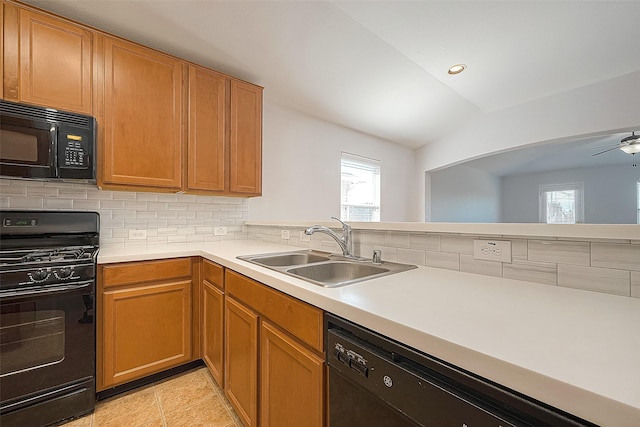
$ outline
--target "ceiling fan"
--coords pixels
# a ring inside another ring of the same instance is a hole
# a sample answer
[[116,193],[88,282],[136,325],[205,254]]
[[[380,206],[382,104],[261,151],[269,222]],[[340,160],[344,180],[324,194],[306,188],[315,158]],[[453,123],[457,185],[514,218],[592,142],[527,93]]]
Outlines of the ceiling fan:
[[591,155],[595,156],[617,149],[619,149],[628,154],[636,155],[635,154],[640,152],[640,135],[635,135],[635,130],[630,137],[628,136],[622,139],[619,144],[613,147],[597,153]]

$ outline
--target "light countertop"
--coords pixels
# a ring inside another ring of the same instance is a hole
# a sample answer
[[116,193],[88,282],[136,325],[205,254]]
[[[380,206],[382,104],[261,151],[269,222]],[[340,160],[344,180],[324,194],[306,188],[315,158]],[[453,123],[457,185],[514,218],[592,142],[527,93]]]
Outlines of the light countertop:
[[637,426],[640,422],[640,299],[619,296],[426,267],[337,288],[325,288],[237,259],[241,255],[297,250],[293,247],[249,240],[190,245],[144,246],[136,248],[102,248],[97,262],[101,264],[189,256],[201,256],[295,297],[527,395],[603,426]]

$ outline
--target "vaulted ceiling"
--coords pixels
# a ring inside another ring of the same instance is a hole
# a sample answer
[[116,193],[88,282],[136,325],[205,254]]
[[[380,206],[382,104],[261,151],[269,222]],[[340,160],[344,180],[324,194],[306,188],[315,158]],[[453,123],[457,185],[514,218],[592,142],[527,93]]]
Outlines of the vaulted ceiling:
[[[75,0],[26,0],[31,4],[155,48],[265,86],[265,99],[334,123],[414,148],[439,138],[478,115],[510,107],[640,70],[638,23],[640,19],[640,1],[309,1]],[[447,68],[456,63],[466,63],[467,69],[459,75],[448,75]]]

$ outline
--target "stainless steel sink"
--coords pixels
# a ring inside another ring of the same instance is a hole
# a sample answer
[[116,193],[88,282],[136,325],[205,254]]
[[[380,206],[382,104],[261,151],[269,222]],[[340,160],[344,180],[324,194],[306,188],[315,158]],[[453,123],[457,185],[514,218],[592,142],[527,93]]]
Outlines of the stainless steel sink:
[[312,250],[303,250],[279,253],[239,256],[238,258],[325,287],[336,287],[363,281],[417,268],[415,265],[386,262],[375,264],[370,259],[354,259],[335,254]]
[[330,260],[330,255],[331,254],[317,251],[297,251],[297,252],[273,254],[269,255],[263,255],[244,257],[238,257],[257,264],[269,267],[281,267],[315,263]]
[[319,282],[326,286],[337,284],[378,275],[389,272],[389,269],[376,266],[351,262],[331,262],[319,264],[297,267],[287,270],[287,273],[307,279],[314,282]]

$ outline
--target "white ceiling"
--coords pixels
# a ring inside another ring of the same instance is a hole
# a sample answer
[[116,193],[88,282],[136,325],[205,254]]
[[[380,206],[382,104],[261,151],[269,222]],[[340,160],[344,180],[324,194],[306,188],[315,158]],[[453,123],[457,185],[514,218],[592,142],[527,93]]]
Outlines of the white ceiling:
[[623,138],[630,136],[629,132],[616,134],[584,138],[560,143],[556,142],[532,146],[480,158],[463,163],[464,166],[488,172],[499,177],[548,171],[607,166],[632,167],[640,162],[640,154],[634,155],[627,154],[617,148]]
[[[31,4],[104,30],[264,86],[266,99],[334,123],[411,147],[418,147],[443,136],[479,114],[498,110],[640,70],[638,23],[640,19],[640,1],[309,1],[75,0],[26,0]],[[447,68],[456,63],[466,63],[469,69],[457,76],[447,75]]]

